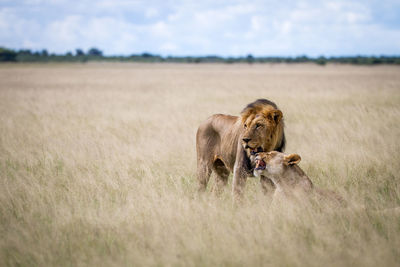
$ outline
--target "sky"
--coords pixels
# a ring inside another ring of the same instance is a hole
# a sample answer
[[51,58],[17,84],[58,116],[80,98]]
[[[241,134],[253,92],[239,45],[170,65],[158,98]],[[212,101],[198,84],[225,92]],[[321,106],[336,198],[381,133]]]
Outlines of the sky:
[[179,56],[194,55],[244,56],[250,54],[257,56],[294,56],[305,55],[313,57],[323,56],[370,55],[400,55],[400,0],[347,0],[306,1],[232,0],[162,1],[150,0],[146,1],[108,0],[93,1],[87,0],[0,0],[0,47],[15,49],[47,50],[51,53],[59,53],[74,52],[77,47],[86,51],[93,46],[101,50],[106,55],[129,55],[147,52],[164,56],[173,55]]

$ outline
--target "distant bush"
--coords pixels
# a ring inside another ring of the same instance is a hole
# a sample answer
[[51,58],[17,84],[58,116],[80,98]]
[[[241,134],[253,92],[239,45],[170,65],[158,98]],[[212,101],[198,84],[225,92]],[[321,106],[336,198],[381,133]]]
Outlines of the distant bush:
[[91,48],[90,50],[89,48],[88,55],[91,56],[97,56],[101,57],[103,56],[103,52],[100,50],[96,48]]
[[76,56],[83,56],[86,54],[82,51],[84,50],[78,49],[76,49]]
[[326,57],[322,56],[315,58],[310,58],[305,55],[294,57],[256,57],[250,54],[244,57],[222,57],[214,55],[198,56],[187,56],[185,57],[171,56],[164,57],[146,52],[139,54],[133,54],[129,56],[104,56],[102,51],[97,48],[93,47],[86,53],[81,49],[77,48],[74,55],[70,51],[65,54],[50,54],[45,49],[33,52],[27,49],[16,51],[5,48],[0,48],[0,62],[80,62],[95,61],[144,62],[148,63],[159,62],[184,63],[247,63],[251,64],[256,63],[314,63],[322,66],[328,63],[350,64],[361,65],[392,64],[400,65],[400,56],[363,56],[341,57]]
[[5,62],[11,62],[16,61],[17,53],[11,50],[3,48],[0,47],[0,61]]
[[325,57],[321,56],[322,57],[318,57],[315,61],[316,64],[321,65],[325,65],[327,63],[327,59]]

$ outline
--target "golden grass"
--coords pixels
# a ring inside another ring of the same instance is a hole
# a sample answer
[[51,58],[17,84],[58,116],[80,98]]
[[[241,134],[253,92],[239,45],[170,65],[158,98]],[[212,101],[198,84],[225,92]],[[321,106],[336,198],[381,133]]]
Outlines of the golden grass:
[[[155,266],[374,266],[394,266],[400,263],[400,214],[395,212],[380,212],[384,209],[400,206],[400,68],[384,66],[375,67],[294,65],[242,65],[104,64],[86,64],[0,65],[0,266]],[[340,192],[351,205],[345,210],[315,201],[271,207],[261,192],[257,179],[248,179],[243,206],[233,208],[229,187],[219,199],[209,192],[201,197],[196,196],[197,183],[196,178],[195,134],[199,123],[214,113],[238,114],[245,105],[258,98],[267,98],[277,103],[284,113],[287,138],[287,151],[302,155],[301,166],[316,185]]]

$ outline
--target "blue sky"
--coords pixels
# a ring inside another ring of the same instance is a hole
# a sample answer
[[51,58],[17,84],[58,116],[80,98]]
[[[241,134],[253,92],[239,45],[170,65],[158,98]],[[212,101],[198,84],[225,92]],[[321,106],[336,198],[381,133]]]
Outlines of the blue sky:
[[62,53],[80,48],[86,50],[92,47],[97,47],[107,55],[126,55],[145,52],[164,55],[207,55],[238,56],[250,54],[258,56],[289,56],[306,55],[310,56],[369,55],[400,55],[400,1],[337,0],[317,1],[256,1],[220,1],[216,0],[192,1],[151,1],[104,0],[96,1],[82,0],[78,1],[64,0],[0,0],[0,46],[16,49],[25,48],[35,50],[47,49],[49,52]]

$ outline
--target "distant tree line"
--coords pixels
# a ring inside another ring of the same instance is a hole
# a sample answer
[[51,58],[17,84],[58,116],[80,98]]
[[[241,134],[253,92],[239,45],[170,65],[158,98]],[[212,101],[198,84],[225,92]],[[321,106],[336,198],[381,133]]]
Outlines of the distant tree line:
[[160,62],[183,63],[270,63],[315,63],[320,65],[324,65],[328,63],[334,63],[364,65],[389,64],[400,65],[400,56],[354,56],[332,57],[316,57],[316,58],[304,56],[290,57],[255,57],[250,54],[242,57],[223,57],[211,55],[209,56],[169,56],[165,57],[148,53],[137,54],[133,54],[129,56],[105,56],[102,51],[96,48],[92,48],[85,52],[81,49],[76,49],[74,53],[70,52],[63,54],[48,53],[46,49],[39,51],[32,51],[28,49],[14,50],[0,47],[0,62],[78,62],[99,61],[122,62]]

